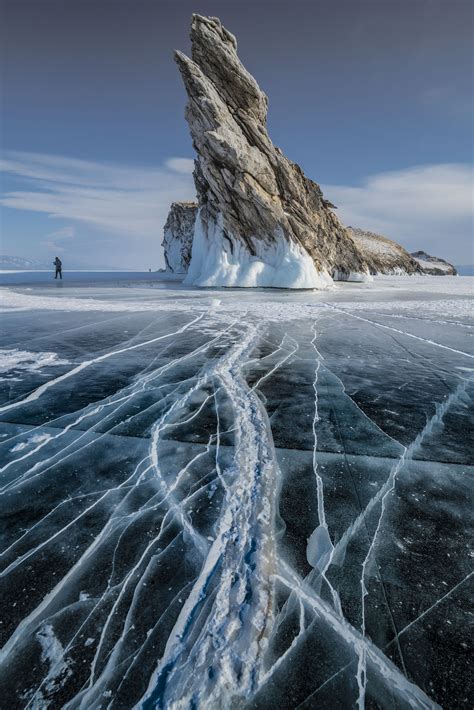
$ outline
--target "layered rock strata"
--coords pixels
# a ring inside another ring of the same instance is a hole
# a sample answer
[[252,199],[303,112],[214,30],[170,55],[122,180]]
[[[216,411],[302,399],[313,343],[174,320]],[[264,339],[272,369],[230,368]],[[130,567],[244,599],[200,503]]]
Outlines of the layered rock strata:
[[267,97],[238,59],[236,38],[216,19],[194,15],[191,28],[192,60],[180,52],[175,54],[188,95],[186,114],[197,156],[194,174],[200,211],[196,226],[193,253],[188,280],[199,285],[278,286],[314,287],[329,284],[331,273],[368,273],[368,267],[346,230],[338,220],[318,185],[305,176],[299,166],[289,160],[272,143],[266,130]]
[[[175,55],[188,95],[186,115],[197,156],[194,173],[199,209],[195,226],[192,253],[186,282],[201,286],[266,286],[300,288],[326,287],[336,278],[360,280],[370,278],[370,272],[383,272],[386,268],[386,259],[373,254],[368,257],[334,213],[334,206],[324,197],[319,185],[306,177],[300,167],[287,158],[271,141],[266,126],[268,102],[266,96],[238,58],[236,38],[216,18],[193,15],[191,30],[192,59],[177,51]],[[404,256],[398,267],[403,270],[405,264],[416,271],[415,262]]]
[[191,255],[195,223],[198,209],[197,203],[193,202],[173,202],[164,227],[164,234],[162,244],[164,251],[164,255],[166,266],[166,271],[173,273],[184,274],[188,272]]

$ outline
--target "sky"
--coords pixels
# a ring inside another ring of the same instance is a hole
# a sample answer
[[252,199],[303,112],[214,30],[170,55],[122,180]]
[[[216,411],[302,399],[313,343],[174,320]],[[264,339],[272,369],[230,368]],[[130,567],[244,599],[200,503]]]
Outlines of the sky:
[[422,249],[457,264],[473,264],[473,5],[471,0],[116,0],[3,0],[0,21],[2,84],[1,131],[1,253],[49,261],[58,254],[66,267],[118,267],[145,270],[163,267],[162,230],[171,201],[193,199],[193,150],[184,114],[186,96],[173,55],[174,48],[190,53],[189,30],[192,12],[216,16],[237,36],[239,57],[269,97],[268,127],[272,140],[314,180],[320,184],[344,223],[385,234],[412,251]]

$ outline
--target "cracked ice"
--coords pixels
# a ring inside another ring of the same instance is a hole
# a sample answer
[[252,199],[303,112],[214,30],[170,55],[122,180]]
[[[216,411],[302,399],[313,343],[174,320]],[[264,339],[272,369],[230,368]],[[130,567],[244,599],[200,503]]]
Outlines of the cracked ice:
[[458,707],[467,702],[468,596],[472,580],[468,543],[473,471],[468,442],[472,396],[472,326],[467,305],[470,279],[426,278],[412,281],[381,279],[370,285],[340,285],[332,293],[232,292],[209,293],[171,287],[157,291],[140,288],[74,289],[58,298],[43,288],[4,291],[0,417],[0,503],[3,522],[0,553],[2,702],[9,708],[267,708],[277,703],[284,708],[411,708]]

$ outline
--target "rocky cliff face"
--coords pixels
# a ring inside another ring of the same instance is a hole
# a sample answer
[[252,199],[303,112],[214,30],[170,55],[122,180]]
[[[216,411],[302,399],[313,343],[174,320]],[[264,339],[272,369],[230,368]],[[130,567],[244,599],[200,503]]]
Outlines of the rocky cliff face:
[[421,269],[417,261],[400,245],[384,236],[368,231],[348,226],[348,230],[353,239],[369,266],[371,273],[400,274],[406,274],[421,273]]
[[305,176],[299,166],[287,159],[271,141],[266,130],[267,97],[238,59],[236,39],[216,19],[194,15],[191,29],[192,59],[177,51],[176,57],[188,95],[186,114],[197,155],[194,175],[200,209],[196,227],[193,255],[188,280],[199,285],[280,286],[313,287],[328,284],[332,274],[368,274],[368,265],[323,195],[319,186]]
[[428,255],[425,251],[418,251],[411,254],[411,255],[421,268],[423,273],[431,275],[457,275],[457,270],[452,264],[440,258]]
[[174,202],[171,206],[164,228],[164,236],[162,244],[164,248],[164,255],[167,271],[182,274],[187,273],[190,264],[194,229],[198,207],[197,203],[193,202]]
[[186,114],[197,155],[194,174],[199,207],[187,282],[202,286],[268,286],[302,288],[324,287],[332,283],[332,278],[358,280],[370,278],[370,272],[417,270],[417,265],[401,247],[387,268],[387,255],[361,248],[333,212],[334,207],[323,195],[319,185],[306,177],[299,166],[288,159],[270,140],[266,126],[268,102],[266,96],[238,59],[236,38],[216,18],[193,15],[191,30],[192,59],[178,51],[175,55],[188,95]]

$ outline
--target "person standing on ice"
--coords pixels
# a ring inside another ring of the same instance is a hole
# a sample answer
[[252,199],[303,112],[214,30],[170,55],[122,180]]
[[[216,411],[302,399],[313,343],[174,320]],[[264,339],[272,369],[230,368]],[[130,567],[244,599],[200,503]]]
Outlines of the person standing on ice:
[[62,280],[62,263],[60,259],[56,256],[54,261],[53,263],[55,266],[55,279],[57,279],[58,275]]

